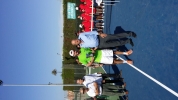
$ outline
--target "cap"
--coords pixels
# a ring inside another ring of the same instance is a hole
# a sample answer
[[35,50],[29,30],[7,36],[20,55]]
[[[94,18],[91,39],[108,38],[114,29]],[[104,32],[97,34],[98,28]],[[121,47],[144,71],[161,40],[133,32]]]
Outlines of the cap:
[[79,8],[77,7],[74,9],[79,10]]
[[70,56],[74,56],[74,50],[70,50],[69,53]]
[[98,5],[99,7],[102,2],[102,0],[96,0],[96,2]]
[[79,24],[79,27],[82,28],[83,27],[82,24]]

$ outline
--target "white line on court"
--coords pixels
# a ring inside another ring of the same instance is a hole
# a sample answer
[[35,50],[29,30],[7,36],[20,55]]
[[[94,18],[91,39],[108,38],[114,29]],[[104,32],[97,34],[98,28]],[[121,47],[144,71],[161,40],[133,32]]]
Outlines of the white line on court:
[[[171,93],[177,97],[178,97],[178,93],[174,91],[168,87],[157,80],[152,77],[141,70],[134,66],[134,65],[126,63],[129,65],[133,68],[140,72],[140,73],[144,75],[159,85]],[[125,61],[125,60],[117,55],[116,55],[118,58],[124,61]]]

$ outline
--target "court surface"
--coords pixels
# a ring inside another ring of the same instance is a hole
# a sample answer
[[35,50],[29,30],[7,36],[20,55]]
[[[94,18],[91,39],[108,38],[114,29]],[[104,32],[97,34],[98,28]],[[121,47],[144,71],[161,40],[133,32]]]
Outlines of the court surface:
[[[133,31],[138,34],[137,38],[132,38],[135,45],[133,48],[129,44],[118,48],[122,51],[129,49],[133,49],[133,55],[126,57],[120,56],[125,59],[130,59],[134,60],[134,65],[140,69],[153,77],[170,88],[177,92],[178,92],[178,51],[177,53],[178,47],[178,0],[120,0],[120,3],[117,3],[113,6],[106,6],[105,11],[105,32],[111,34],[115,34],[124,31]],[[178,98],[152,81],[146,77],[141,74],[137,71],[126,64],[123,64],[115,66],[108,67],[108,66],[104,67],[108,73],[118,73],[121,69],[124,79],[127,84],[127,88],[129,91],[129,100],[178,100]]]

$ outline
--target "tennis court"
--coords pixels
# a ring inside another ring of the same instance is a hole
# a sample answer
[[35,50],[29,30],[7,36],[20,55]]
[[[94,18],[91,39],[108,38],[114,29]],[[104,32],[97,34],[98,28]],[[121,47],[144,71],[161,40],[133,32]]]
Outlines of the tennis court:
[[[133,48],[129,44],[119,48],[122,51],[130,49],[134,51],[132,55],[128,57],[120,56],[125,59],[130,59],[134,60],[134,65],[140,69],[153,77],[176,92],[178,92],[178,52],[177,54],[178,46],[178,0],[121,0],[113,6],[106,6],[105,15],[105,33],[115,34],[124,31],[133,31],[137,33],[137,38],[134,38],[133,41],[135,45]],[[122,69],[122,73],[124,80],[127,84],[127,88],[129,91],[129,100],[177,100],[177,97],[172,94],[155,83],[132,68],[126,64],[114,66],[108,67],[104,67],[105,71],[109,73],[118,73],[118,71]]]

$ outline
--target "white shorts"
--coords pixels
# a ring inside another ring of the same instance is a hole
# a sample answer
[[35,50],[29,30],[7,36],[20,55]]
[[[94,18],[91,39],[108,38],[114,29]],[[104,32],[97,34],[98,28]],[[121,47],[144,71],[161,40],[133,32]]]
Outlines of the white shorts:
[[113,64],[113,58],[114,60],[113,55],[113,50],[103,49],[105,50],[100,50],[102,51],[102,55],[100,63],[107,64]]

